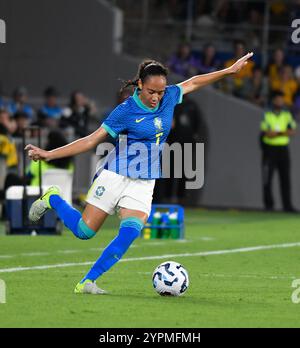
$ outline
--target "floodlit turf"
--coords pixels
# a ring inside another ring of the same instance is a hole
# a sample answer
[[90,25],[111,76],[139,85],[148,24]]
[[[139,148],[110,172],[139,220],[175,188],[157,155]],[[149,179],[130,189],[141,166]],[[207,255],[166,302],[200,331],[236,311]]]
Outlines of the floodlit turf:
[[[6,282],[7,290],[7,304],[0,304],[0,327],[300,327],[300,304],[294,304],[291,299],[293,279],[300,278],[300,246],[280,246],[283,244],[300,242],[300,215],[272,214],[245,212],[216,212],[201,210],[189,210],[186,215],[186,241],[148,240],[138,239],[125,256],[125,261],[119,263],[99,281],[99,285],[111,293],[105,296],[77,295],[73,294],[74,286],[90,267],[86,265],[37,270],[29,270],[7,273],[4,269],[58,264],[90,262],[95,261],[101,249],[105,246],[117,231],[118,223],[114,218],[107,222],[102,232],[90,241],[76,240],[68,230],[61,237],[29,236],[4,236],[2,224],[0,228],[0,278]],[[184,296],[177,298],[159,297],[152,288],[151,276],[154,269],[158,264],[170,258],[163,255],[173,254],[172,260],[182,263],[190,274],[190,286]],[[192,254],[208,251],[227,250],[230,249],[242,249],[240,251],[218,254],[178,256],[187,253]],[[245,248],[278,244],[278,248],[242,252]],[[160,259],[136,260],[129,259],[160,255]]]

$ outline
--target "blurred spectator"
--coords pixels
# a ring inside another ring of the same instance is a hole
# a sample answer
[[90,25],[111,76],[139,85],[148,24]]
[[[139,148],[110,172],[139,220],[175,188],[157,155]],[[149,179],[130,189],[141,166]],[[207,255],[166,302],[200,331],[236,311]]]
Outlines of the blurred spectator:
[[289,144],[291,136],[295,135],[296,124],[290,112],[284,109],[284,96],[282,92],[277,91],[272,94],[272,109],[264,113],[264,118],[261,124],[262,140],[262,149],[263,159],[262,157],[263,189],[264,204],[266,210],[273,210],[274,206],[274,202],[272,192],[272,183],[274,172],[278,170],[279,174],[281,194],[283,209],[288,212],[295,212],[291,202],[290,166]]
[[[234,44],[234,57],[231,59],[225,62],[225,66],[227,67],[231,66],[234,62],[246,54],[246,50],[245,43],[242,41],[236,41]],[[247,65],[237,74],[240,77],[238,78],[251,77],[252,75],[252,71],[254,67],[255,63],[252,61],[248,61]]]
[[186,78],[190,77],[199,73],[200,67],[200,62],[198,58],[196,58],[192,52],[191,47],[188,43],[183,43],[179,45],[177,53],[172,56],[167,64],[170,70],[175,73],[181,76]]
[[80,137],[86,136],[89,132],[89,125],[90,117],[96,113],[96,109],[94,104],[90,102],[87,98],[82,92],[78,91],[74,91],[71,95],[70,99],[70,103],[68,107],[63,110],[63,115],[60,122],[60,125],[62,128],[71,127],[74,129],[76,135]]
[[296,67],[294,71],[294,75],[299,86],[300,86],[300,65]]
[[214,1],[204,0],[200,0],[202,1],[194,1],[194,5],[195,9],[194,14],[195,14],[194,23],[199,27],[200,31],[202,29],[200,28],[205,26],[208,30],[213,28],[214,26],[215,28],[215,20],[212,15],[212,11],[214,7]]
[[214,45],[210,44],[206,44],[204,47],[202,56],[199,63],[199,73],[203,74],[208,73],[215,71],[220,67],[220,63],[216,58],[216,50]]
[[12,101],[7,105],[7,109],[11,115],[15,115],[18,112],[26,113],[27,114],[29,118],[33,118],[34,114],[34,112],[32,108],[29,104],[27,104],[28,95],[27,90],[23,87],[19,87],[14,90],[12,97]]
[[0,109],[3,109],[5,106],[5,104],[3,100],[1,86],[0,84]]
[[[224,81],[223,86],[225,85],[225,91],[233,94],[239,97],[243,96],[243,89],[247,83],[247,79],[251,79],[253,76],[253,71],[255,64],[252,60],[249,60],[245,66],[237,73],[232,77],[222,80]],[[240,58],[246,54],[245,42],[241,41],[236,41],[234,45],[234,56],[232,59],[225,61],[225,68],[229,67],[233,64]]]
[[171,23],[175,20],[185,20],[187,16],[188,0],[166,0],[162,1],[160,0],[156,0],[154,3],[154,10],[155,14],[163,15],[162,16],[166,19],[164,19],[167,23]]
[[274,1],[270,1],[270,23],[273,25],[283,25],[287,24],[288,14],[289,14],[287,1],[283,0],[272,0]]
[[300,121],[300,66],[298,66],[295,70],[295,76],[298,86],[298,88],[296,92],[294,97],[293,106],[292,110],[296,120],[299,121]]
[[2,129],[2,135],[4,131],[5,134],[11,135],[15,132],[17,127],[16,124],[15,120],[10,116],[9,112],[5,109],[0,109],[0,126]]
[[14,117],[16,124],[16,129],[12,135],[14,136],[12,137],[22,137],[24,129],[28,127],[30,123],[30,119],[28,114],[24,112],[20,111],[15,113]]
[[262,107],[266,106],[267,102],[268,94],[268,83],[267,79],[264,75],[262,69],[258,67],[255,67],[253,71],[253,76],[249,79],[247,81],[245,85],[245,87],[243,91],[244,95],[244,98],[257,105]]
[[[49,169],[66,169],[73,173],[74,171],[73,157],[66,157],[68,158],[63,158],[50,161],[49,162],[41,161],[41,174],[42,174]],[[45,149],[48,151],[55,149],[59,147],[64,146],[68,143],[63,134],[59,131],[51,131],[48,135],[48,142]],[[35,186],[39,186],[39,162],[31,161],[28,168],[27,173],[27,177],[30,181],[30,185]]]
[[294,97],[297,91],[298,87],[297,81],[295,79],[293,73],[292,67],[290,65],[286,65],[280,68],[278,80],[277,78],[271,81],[271,90],[274,91],[279,91],[283,92],[284,97],[284,101],[287,107],[291,108],[293,104]]
[[62,109],[57,103],[58,92],[57,91],[54,87],[48,87],[44,92],[45,102],[41,109],[38,112],[38,117],[37,124],[40,126],[52,128],[58,127],[59,121],[62,115]]
[[9,172],[17,172],[17,168],[18,160],[16,147],[14,142],[11,136],[12,133],[15,129],[14,122],[10,118],[9,113],[5,110],[0,110],[0,155],[5,157],[6,161],[7,169],[8,167]]
[[6,190],[9,186],[21,184],[21,180],[18,175],[18,168],[17,170],[18,162],[17,149],[15,144],[10,134],[12,130],[8,112],[3,109],[0,112],[0,157],[4,158],[5,168],[0,168],[3,176],[1,179],[0,196],[0,200],[4,200]]
[[220,22],[226,24],[231,24],[238,23],[243,19],[243,15],[246,3],[233,2],[229,0],[217,0],[215,7],[214,15],[219,23]]
[[272,59],[267,68],[268,77],[269,77],[270,84],[274,83],[272,82],[279,79],[279,72],[281,68],[285,65],[286,65],[284,52],[281,48],[277,48],[274,52],[272,58]]
[[242,30],[243,34],[243,36],[247,38],[247,44],[252,50],[256,48],[260,48],[261,44],[262,31],[263,25],[263,9],[262,9],[256,5],[252,4],[250,4],[247,13],[247,17],[245,21],[239,25],[239,30]]
[[293,0],[293,1],[290,8],[290,19],[293,19],[300,18],[300,0]]
[[3,98],[4,96],[2,87],[2,83],[0,80],[0,109],[2,109],[6,107],[6,104]]
[[296,93],[294,100],[293,108],[292,110],[296,120],[299,122],[300,122],[300,88],[299,88]]

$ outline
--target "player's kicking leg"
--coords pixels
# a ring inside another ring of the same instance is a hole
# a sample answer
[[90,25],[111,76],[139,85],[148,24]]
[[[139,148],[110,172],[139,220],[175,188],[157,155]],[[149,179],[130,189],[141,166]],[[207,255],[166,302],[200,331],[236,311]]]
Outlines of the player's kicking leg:
[[108,215],[106,212],[98,208],[88,204],[82,214],[70,205],[61,197],[59,188],[55,186],[51,186],[43,195],[32,204],[29,213],[29,217],[32,222],[36,222],[40,220],[45,213],[50,209],[54,209],[59,217],[64,223],[67,228],[71,230],[76,237],[80,239],[87,240],[95,236],[97,231],[99,230]]
[[86,275],[77,285],[75,289],[75,293],[79,292],[84,293],[86,292],[93,293],[94,290],[90,284],[100,277],[118,262],[126,252],[137,237],[140,236],[141,231],[148,216],[143,212],[126,209],[121,209],[120,214],[121,220],[119,232],[118,234],[104,250],[98,259]]
[[[77,238],[85,240],[92,238],[100,228],[108,215],[107,213],[100,209],[89,204],[88,203],[82,215],[80,212],[75,209],[62,199],[59,188],[55,186],[52,186],[38,199],[31,206],[29,213],[29,217],[32,222],[36,222],[50,209],[54,209],[67,228],[69,228]],[[75,293],[94,294],[103,294],[107,292],[103,290],[96,285],[95,281],[87,278],[82,282],[80,282],[75,289]]]

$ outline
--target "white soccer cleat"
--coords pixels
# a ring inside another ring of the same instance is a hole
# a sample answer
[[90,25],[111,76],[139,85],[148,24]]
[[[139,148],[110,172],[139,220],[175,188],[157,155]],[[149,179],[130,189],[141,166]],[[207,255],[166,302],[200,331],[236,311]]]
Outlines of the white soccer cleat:
[[50,201],[49,200],[51,195],[60,195],[60,189],[56,186],[51,186],[44,194],[31,205],[31,207],[29,211],[29,217],[30,221],[34,222],[34,223],[40,220],[43,215],[47,212],[47,210],[51,209]]
[[32,205],[29,212],[29,218],[31,222],[38,222],[41,218],[46,212],[46,211],[50,209],[48,208],[47,203],[39,199],[40,200],[35,201]]
[[107,294],[107,291],[104,290],[98,287],[96,283],[88,279],[82,283],[78,283],[75,288],[74,293],[79,294],[89,294],[98,295]]

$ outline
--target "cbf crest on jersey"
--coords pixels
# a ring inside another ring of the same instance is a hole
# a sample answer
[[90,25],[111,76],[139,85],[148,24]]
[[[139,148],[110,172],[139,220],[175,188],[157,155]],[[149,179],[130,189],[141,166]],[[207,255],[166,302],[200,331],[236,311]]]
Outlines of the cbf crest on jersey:
[[154,120],[154,125],[157,131],[161,131],[162,129],[162,119],[160,117],[156,117]]

